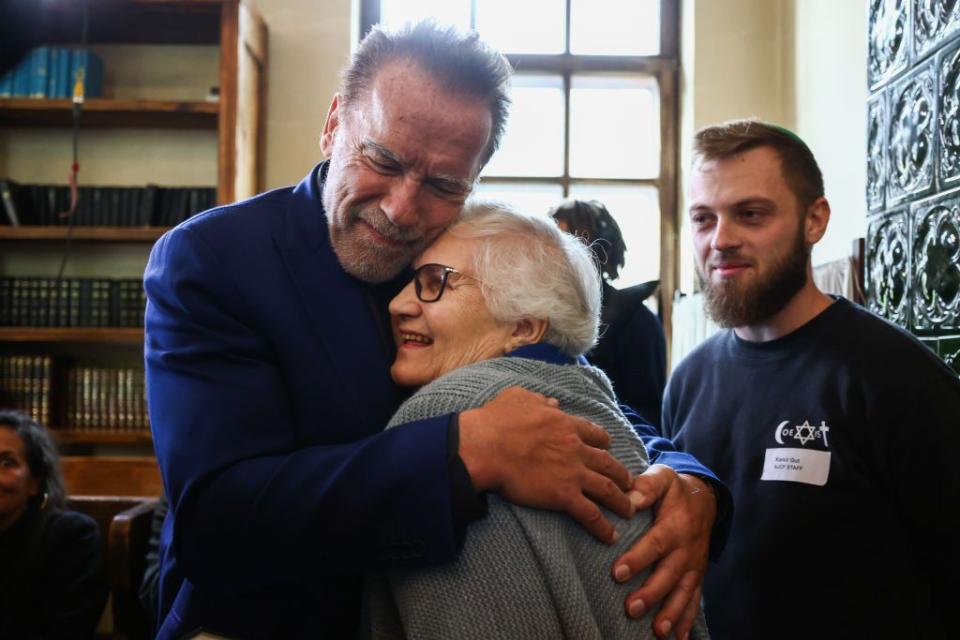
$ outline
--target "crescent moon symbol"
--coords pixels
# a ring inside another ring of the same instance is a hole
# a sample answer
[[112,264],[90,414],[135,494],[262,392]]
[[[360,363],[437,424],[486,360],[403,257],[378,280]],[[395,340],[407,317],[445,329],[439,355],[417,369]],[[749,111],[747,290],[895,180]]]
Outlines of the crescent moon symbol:
[[781,431],[785,425],[789,424],[789,420],[785,420],[779,424],[776,428],[775,433],[775,438],[778,444],[784,444],[784,443],[781,437]]

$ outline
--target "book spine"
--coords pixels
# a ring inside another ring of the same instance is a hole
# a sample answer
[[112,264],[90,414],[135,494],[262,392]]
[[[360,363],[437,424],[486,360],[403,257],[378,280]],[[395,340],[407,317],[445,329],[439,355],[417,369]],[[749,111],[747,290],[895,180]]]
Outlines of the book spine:
[[58,93],[59,89],[58,85],[59,77],[59,54],[60,48],[53,47],[48,49],[48,68],[46,81],[46,97],[52,99],[61,97]]
[[14,71],[12,70],[0,77],[0,98],[9,98],[13,96],[13,85]]
[[78,392],[77,371],[74,367],[67,372],[67,387],[66,406],[64,416],[64,426],[68,428],[75,428],[77,423],[77,396]]
[[29,92],[29,87],[30,65],[32,61],[31,55],[29,54],[22,58],[20,62],[14,70],[13,87],[13,97],[27,97]]
[[20,216],[13,190],[15,188],[11,181],[4,179],[0,179],[0,197],[3,207],[6,212],[6,218],[11,226],[20,226]]
[[51,426],[51,412],[52,374],[53,364],[50,356],[41,357],[40,380],[40,424],[47,426]]
[[49,53],[50,51],[48,47],[41,47],[36,49],[31,53],[30,76],[29,97],[34,98],[47,98],[47,86],[49,70]]

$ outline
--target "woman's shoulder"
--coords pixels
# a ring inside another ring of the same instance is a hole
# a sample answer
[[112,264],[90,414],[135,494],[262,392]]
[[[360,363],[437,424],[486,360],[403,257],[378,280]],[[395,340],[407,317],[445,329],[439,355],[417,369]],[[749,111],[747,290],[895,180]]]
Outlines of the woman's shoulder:
[[463,366],[446,373],[421,388],[403,403],[394,415],[387,428],[413,421],[465,410],[481,406],[502,390],[520,384],[515,365],[509,362],[518,358],[498,357]]
[[100,536],[97,524],[91,517],[79,512],[67,510],[54,510],[47,516],[44,528],[44,536],[52,543],[61,542],[77,544],[97,542]]

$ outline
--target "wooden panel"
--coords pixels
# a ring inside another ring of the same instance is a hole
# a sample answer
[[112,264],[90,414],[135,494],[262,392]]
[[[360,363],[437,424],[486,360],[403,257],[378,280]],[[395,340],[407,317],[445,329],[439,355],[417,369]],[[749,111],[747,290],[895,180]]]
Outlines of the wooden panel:
[[[170,228],[166,227],[93,227],[77,226],[73,228],[72,237],[73,241],[94,242],[104,242],[153,243]],[[38,226],[0,226],[0,241],[62,241],[66,239],[68,232],[68,227],[62,226]]]
[[62,343],[66,342],[87,343],[124,343],[135,344],[142,343],[144,338],[144,330],[140,328],[47,328],[25,327],[0,327],[0,342],[15,342]]
[[163,492],[160,472],[155,458],[146,456],[103,457],[98,456],[65,456],[60,460],[68,495],[119,496],[134,496],[159,497]]
[[59,443],[68,444],[74,444],[78,443],[89,444],[95,443],[100,444],[152,444],[152,437],[149,431],[123,431],[107,429],[68,429],[51,427],[50,431]]
[[262,174],[262,135],[264,128],[263,108],[265,103],[266,51],[266,29],[257,14],[244,3],[239,8],[239,36],[237,82],[237,106],[235,140],[234,199],[239,200],[256,194],[262,189],[258,179]]
[[679,36],[680,32],[679,25],[681,3],[676,0],[660,0],[660,55],[665,57],[676,58],[679,56]]
[[237,106],[237,85],[239,10],[238,1],[228,1],[223,4],[221,14],[220,67],[220,102],[219,125],[218,174],[218,204],[228,204],[235,201],[235,170]]
[[552,55],[530,54],[504,54],[518,72],[529,71],[540,71],[561,73],[565,71],[573,72],[610,71],[634,72],[654,75],[664,70],[674,69],[678,66],[675,60],[650,57],[621,57],[590,55],[576,55],[568,54]]
[[[81,117],[82,127],[216,129],[219,106],[216,102],[144,100],[119,100],[92,98],[84,102]],[[0,125],[43,127],[72,127],[72,101],[65,99],[0,98]]]
[[[674,291],[678,288],[679,276],[679,255],[678,168],[679,160],[678,146],[675,142],[679,139],[678,126],[679,116],[678,73],[676,69],[663,71],[659,77],[661,104],[660,114],[661,120],[661,187],[659,192],[661,213],[660,306],[660,314],[667,346],[672,344],[672,308]],[[667,361],[667,371],[672,371],[671,356],[668,348]]]

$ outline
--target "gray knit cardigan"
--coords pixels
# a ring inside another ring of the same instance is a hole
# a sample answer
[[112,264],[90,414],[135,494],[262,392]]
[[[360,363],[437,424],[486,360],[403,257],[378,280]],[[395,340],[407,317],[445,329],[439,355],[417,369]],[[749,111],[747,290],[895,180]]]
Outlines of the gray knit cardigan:
[[[611,579],[612,564],[650,527],[651,513],[642,511],[629,521],[604,511],[621,535],[616,545],[601,544],[565,514],[516,506],[490,494],[488,516],[470,525],[459,560],[440,567],[368,573],[365,590],[366,631],[373,639],[413,638],[417,639],[568,638],[578,640],[652,637],[652,611],[639,621],[626,617],[623,600],[646,577],[645,573],[622,585]],[[612,437],[611,453],[634,474],[642,473],[649,465],[646,450],[619,408],[608,378],[599,369],[578,365],[560,365],[519,357],[502,357],[459,368],[423,387],[397,410],[388,429],[416,420],[479,407],[510,386],[519,386],[559,399],[561,410],[583,417],[606,429]],[[706,637],[701,614],[693,637]]]

